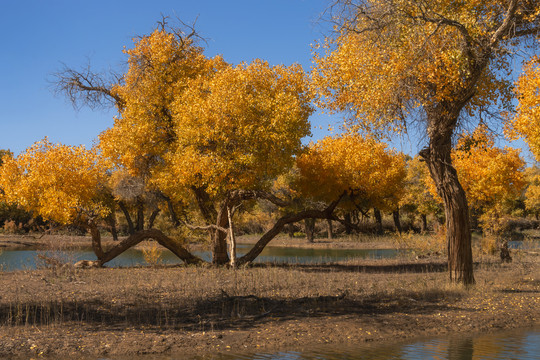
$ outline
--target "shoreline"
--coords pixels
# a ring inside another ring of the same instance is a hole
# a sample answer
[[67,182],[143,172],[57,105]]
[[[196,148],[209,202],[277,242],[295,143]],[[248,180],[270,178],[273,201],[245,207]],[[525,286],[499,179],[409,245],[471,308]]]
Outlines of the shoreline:
[[475,272],[477,284],[469,289],[447,282],[447,273],[438,267],[420,269],[417,262],[401,260],[401,266],[389,266],[384,260],[331,265],[281,266],[262,265],[236,270],[204,267],[76,269],[66,268],[0,273],[0,285],[4,289],[0,295],[0,356],[84,357],[139,355],[143,354],[192,356],[219,352],[268,351],[307,348],[321,345],[350,346],[372,343],[398,342],[421,338],[463,333],[485,333],[540,325],[540,257],[516,253],[514,263],[480,262]]

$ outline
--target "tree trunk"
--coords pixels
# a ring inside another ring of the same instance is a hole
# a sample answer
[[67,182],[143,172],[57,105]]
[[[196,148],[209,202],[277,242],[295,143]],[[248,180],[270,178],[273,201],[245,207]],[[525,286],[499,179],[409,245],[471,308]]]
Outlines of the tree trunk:
[[235,238],[233,225],[231,212],[230,207],[227,207],[227,211],[229,226],[229,237],[228,235],[229,243],[229,248],[230,266],[234,268],[236,267],[236,240]]
[[138,197],[136,202],[137,214],[137,220],[136,231],[140,231],[144,230],[144,201],[140,198]]
[[375,219],[376,221],[376,231],[379,235],[383,234],[382,218],[380,210],[378,208],[374,208],[373,210]]
[[427,232],[427,227],[428,229],[427,222],[427,218],[426,214],[421,214],[421,233],[423,233]]
[[396,229],[399,233],[400,234],[402,233],[402,229],[400,221],[400,217],[399,210],[400,209],[396,210],[392,213],[395,227]]
[[306,218],[304,221],[306,238],[308,242],[312,243],[314,242],[315,226],[316,220],[313,218]]
[[[227,250],[227,239],[228,235],[225,231],[217,230],[212,231],[212,247],[213,251],[212,258],[212,263],[216,265],[224,265],[230,262]],[[220,210],[217,217],[217,221],[216,225],[221,228],[227,229],[229,227],[228,214],[228,205],[223,205]]]
[[153,227],[154,223],[156,218],[160,211],[160,209],[155,209],[151,214],[151,216],[149,218],[148,225],[148,229],[154,228]]
[[331,219],[327,219],[328,229],[328,239],[331,240],[333,239],[333,226],[332,221]]
[[430,143],[429,148],[423,149],[419,154],[425,159],[432,177],[437,187],[438,194],[443,198],[446,220],[446,236],[448,251],[448,262],[449,276],[451,281],[462,283],[466,285],[474,284],[471,239],[468,205],[465,193],[458,179],[457,173],[451,163],[451,140],[452,130],[440,133],[433,131],[430,135]]
[[352,233],[352,228],[350,225],[352,221],[351,214],[352,213],[348,212],[344,215],[345,225],[345,232],[348,236],[349,235]]
[[128,232],[130,235],[134,233],[135,233],[135,228],[127,207],[123,201],[118,201],[118,204],[123,213],[127,223],[128,227]]
[[[269,230],[262,236],[248,253],[238,259],[237,265],[241,265],[249,263],[255,260],[259,254],[263,251],[266,245],[276,236],[280,233],[285,225],[308,219],[312,219],[314,224],[315,219],[326,219],[332,217],[333,212],[345,194],[342,194],[339,198],[334,201],[324,210],[306,210],[299,213],[284,216],[279,219],[270,230]],[[333,219],[337,221],[337,218]]]
[[105,251],[102,247],[101,242],[101,236],[98,228],[94,224],[90,224],[89,227],[92,239],[92,247],[95,254],[98,259],[100,266],[112,260],[130,248],[147,239],[153,239],[163,246],[167,248],[187,264],[200,264],[204,262],[203,260],[193,255],[183,247],[181,243],[167,236],[160,231],[155,229],[138,231],[131,235],[129,237],[113,247]]

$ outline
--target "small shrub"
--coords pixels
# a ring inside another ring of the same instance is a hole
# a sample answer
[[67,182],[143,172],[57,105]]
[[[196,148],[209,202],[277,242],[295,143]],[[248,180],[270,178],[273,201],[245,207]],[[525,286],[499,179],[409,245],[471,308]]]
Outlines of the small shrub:
[[142,250],[145,261],[150,265],[155,267],[156,266],[160,265],[162,262],[162,250],[155,241],[152,245],[150,248],[146,248]]

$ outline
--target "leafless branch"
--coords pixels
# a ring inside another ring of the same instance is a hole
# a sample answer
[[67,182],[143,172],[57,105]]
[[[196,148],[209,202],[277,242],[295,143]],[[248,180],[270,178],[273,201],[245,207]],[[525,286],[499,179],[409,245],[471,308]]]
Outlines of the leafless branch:
[[93,109],[97,108],[118,106],[123,103],[122,99],[111,91],[113,85],[122,81],[122,77],[117,74],[109,75],[115,79],[107,81],[105,75],[96,73],[91,70],[89,65],[80,72],[63,64],[63,69],[53,75],[52,83],[54,87],[54,92],[58,95],[65,95],[76,109],[80,109],[83,106],[87,106]]

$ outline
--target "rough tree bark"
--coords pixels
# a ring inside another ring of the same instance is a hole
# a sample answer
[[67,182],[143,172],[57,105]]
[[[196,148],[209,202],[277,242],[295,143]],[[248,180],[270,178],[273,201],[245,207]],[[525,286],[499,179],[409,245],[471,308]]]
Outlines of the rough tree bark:
[[[429,147],[422,150],[420,154],[426,162],[431,175],[436,185],[438,194],[443,200],[445,211],[446,237],[448,253],[448,264],[450,280],[469,285],[474,283],[470,227],[468,205],[465,193],[458,179],[457,173],[451,162],[451,138],[453,131],[453,126],[441,126],[437,128],[434,125],[430,139]],[[457,123],[457,116],[453,119],[443,119],[432,124],[439,124]]]

